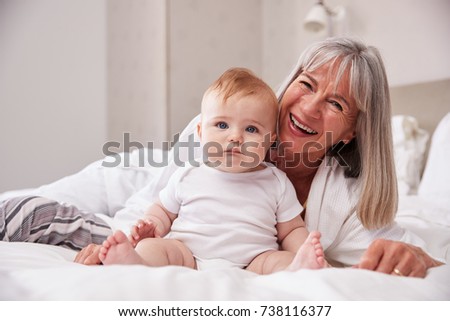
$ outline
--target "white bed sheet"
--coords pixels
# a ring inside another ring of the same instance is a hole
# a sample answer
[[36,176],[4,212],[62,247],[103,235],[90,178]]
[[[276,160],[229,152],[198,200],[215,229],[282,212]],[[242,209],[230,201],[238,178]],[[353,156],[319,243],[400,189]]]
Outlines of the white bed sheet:
[[[319,270],[302,270],[295,272],[281,272],[265,276],[261,276],[239,269],[224,269],[205,271],[196,271],[179,267],[154,268],[142,266],[83,266],[72,262],[76,252],[59,247],[37,244],[0,242],[0,300],[7,300],[255,300],[450,300],[450,266],[446,265],[429,270],[425,279],[392,276],[379,273],[348,268],[334,268]],[[430,245],[433,256],[445,258],[449,263],[450,255],[450,209],[443,202],[414,196],[402,197],[398,220],[400,224],[411,229],[422,237]]]

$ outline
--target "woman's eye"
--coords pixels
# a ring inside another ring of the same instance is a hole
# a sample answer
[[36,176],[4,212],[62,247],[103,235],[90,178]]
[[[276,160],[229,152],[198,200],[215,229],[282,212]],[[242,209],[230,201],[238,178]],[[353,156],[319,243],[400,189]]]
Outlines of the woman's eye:
[[306,81],[300,81],[300,84],[306,88],[310,90],[312,89],[312,87],[310,83]]
[[338,102],[334,101],[330,101],[331,105],[333,106],[340,111],[343,111],[343,108]]
[[220,129],[227,129],[228,127],[228,125],[224,122],[218,122],[216,126]]
[[250,126],[246,128],[246,131],[250,133],[256,133],[258,131],[256,127],[252,126]]

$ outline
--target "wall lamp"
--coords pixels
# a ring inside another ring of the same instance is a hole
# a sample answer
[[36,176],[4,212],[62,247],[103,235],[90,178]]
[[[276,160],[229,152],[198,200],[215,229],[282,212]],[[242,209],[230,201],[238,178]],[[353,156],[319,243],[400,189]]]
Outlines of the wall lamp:
[[346,12],[345,8],[343,6],[339,6],[333,9],[332,9],[325,5],[323,0],[318,0],[311,9],[308,13],[304,21],[304,28],[308,31],[317,33],[322,31],[326,29],[329,36],[334,35],[336,31],[334,27],[335,22],[343,22],[345,18]]

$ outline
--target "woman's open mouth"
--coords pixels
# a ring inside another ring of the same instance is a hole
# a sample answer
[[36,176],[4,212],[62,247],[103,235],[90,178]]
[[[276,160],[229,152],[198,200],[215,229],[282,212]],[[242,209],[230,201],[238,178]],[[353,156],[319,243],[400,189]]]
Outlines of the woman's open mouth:
[[314,135],[318,133],[312,129],[296,120],[294,116],[291,113],[290,116],[291,124],[297,129],[303,133],[310,135]]

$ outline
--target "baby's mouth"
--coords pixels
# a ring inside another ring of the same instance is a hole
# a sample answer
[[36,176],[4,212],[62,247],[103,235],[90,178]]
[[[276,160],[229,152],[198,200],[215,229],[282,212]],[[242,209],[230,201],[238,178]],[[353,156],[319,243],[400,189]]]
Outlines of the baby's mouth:
[[314,130],[296,120],[294,116],[291,114],[290,113],[290,118],[291,122],[297,129],[306,134],[313,135],[318,134],[316,133],[319,133]]
[[241,151],[239,147],[235,146],[229,146],[225,151],[225,153],[234,154],[241,154]]
[[232,149],[225,151],[228,153],[235,154],[239,154],[241,153],[239,149],[235,148],[236,149]]

